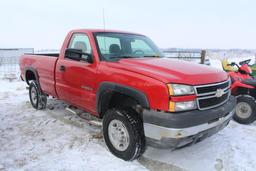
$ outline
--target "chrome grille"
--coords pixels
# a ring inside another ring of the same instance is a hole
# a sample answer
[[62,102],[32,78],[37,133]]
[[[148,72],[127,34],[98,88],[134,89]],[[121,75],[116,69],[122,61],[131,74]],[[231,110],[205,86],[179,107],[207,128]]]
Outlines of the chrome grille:
[[[227,81],[222,82],[214,84],[210,84],[206,85],[195,86],[195,90],[197,98],[197,103],[198,107],[200,110],[204,110],[212,108],[217,107],[223,104],[229,99],[230,93],[230,87],[231,83],[229,78]],[[219,93],[221,93],[221,97],[220,95]]]

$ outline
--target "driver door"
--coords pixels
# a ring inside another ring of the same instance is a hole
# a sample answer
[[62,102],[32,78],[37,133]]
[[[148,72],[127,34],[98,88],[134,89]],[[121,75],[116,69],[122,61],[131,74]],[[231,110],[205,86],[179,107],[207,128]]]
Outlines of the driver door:
[[[88,111],[93,112],[94,106],[94,93],[93,93],[95,85],[96,67],[95,63],[89,63],[84,61],[80,61],[64,58],[59,59],[57,63],[56,70],[56,90],[60,99],[69,102],[69,103],[82,108]],[[82,52],[92,54],[92,51],[89,39],[87,35],[83,33],[76,33],[72,35],[68,48],[81,49]],[[85,55],[81,58],[86,57]]]

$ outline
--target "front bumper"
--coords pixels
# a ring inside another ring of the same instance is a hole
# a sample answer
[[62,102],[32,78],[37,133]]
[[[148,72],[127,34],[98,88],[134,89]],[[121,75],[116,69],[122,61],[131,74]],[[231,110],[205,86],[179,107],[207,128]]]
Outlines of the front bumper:
[[160,148],[177,148],[200,141],[205,138],[212,135],[225,127],[233,117],[236,100],[232,95],[229,100],[223,105],[219,107],[212,109],[202,111],[198,110],[186,112],[178,113],[169,113],[150,111],[143,111],[144,127],[144,132],[147,139],[147,143],[152,146]]

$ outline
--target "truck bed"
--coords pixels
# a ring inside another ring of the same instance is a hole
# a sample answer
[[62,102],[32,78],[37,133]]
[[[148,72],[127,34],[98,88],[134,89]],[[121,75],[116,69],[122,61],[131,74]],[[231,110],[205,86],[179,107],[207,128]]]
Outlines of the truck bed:
[[25,78],[25,73],[26,69],[32,68],[36,68],[37,75],[39,76],[39,81],[42,89],[48,94],[54,95],[57,96],[55,89],[55,66],[58,59],[59,54],[36,54],[38,55],[32,54],[25,54],[27,55],[23,55],[20,59],[20,64],[21,74],[22,78]]

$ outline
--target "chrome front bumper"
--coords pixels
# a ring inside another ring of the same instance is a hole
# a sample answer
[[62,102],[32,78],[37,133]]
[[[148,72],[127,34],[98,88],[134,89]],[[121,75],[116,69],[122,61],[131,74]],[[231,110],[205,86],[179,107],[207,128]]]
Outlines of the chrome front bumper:
[[230,120],[232,117],[234,113],[234,110],[224,117],[220,118],[216,121],[211,123],[207,123],[199,125],[186,128],[168,128],[152,124],[148,123],[144,123],[144,132],[146,137],[157,140],[160,140],[164,138],[173,138],[177,139],[179,138],[183,138],[195,135],[199,133],[210,129],[222,124],[228,120]]
[[222,129],[227,126],[233,115],[236,103],[236,97],[230,96],[229,100],[221,106],[212,109],[206,110],[197,110],[178,113],[161,112],[149,110],[144,110],[143,114],[144,128],[144,133],[148,144],[160,148],[177,148],[181,147],[198,142],[216,133]]

